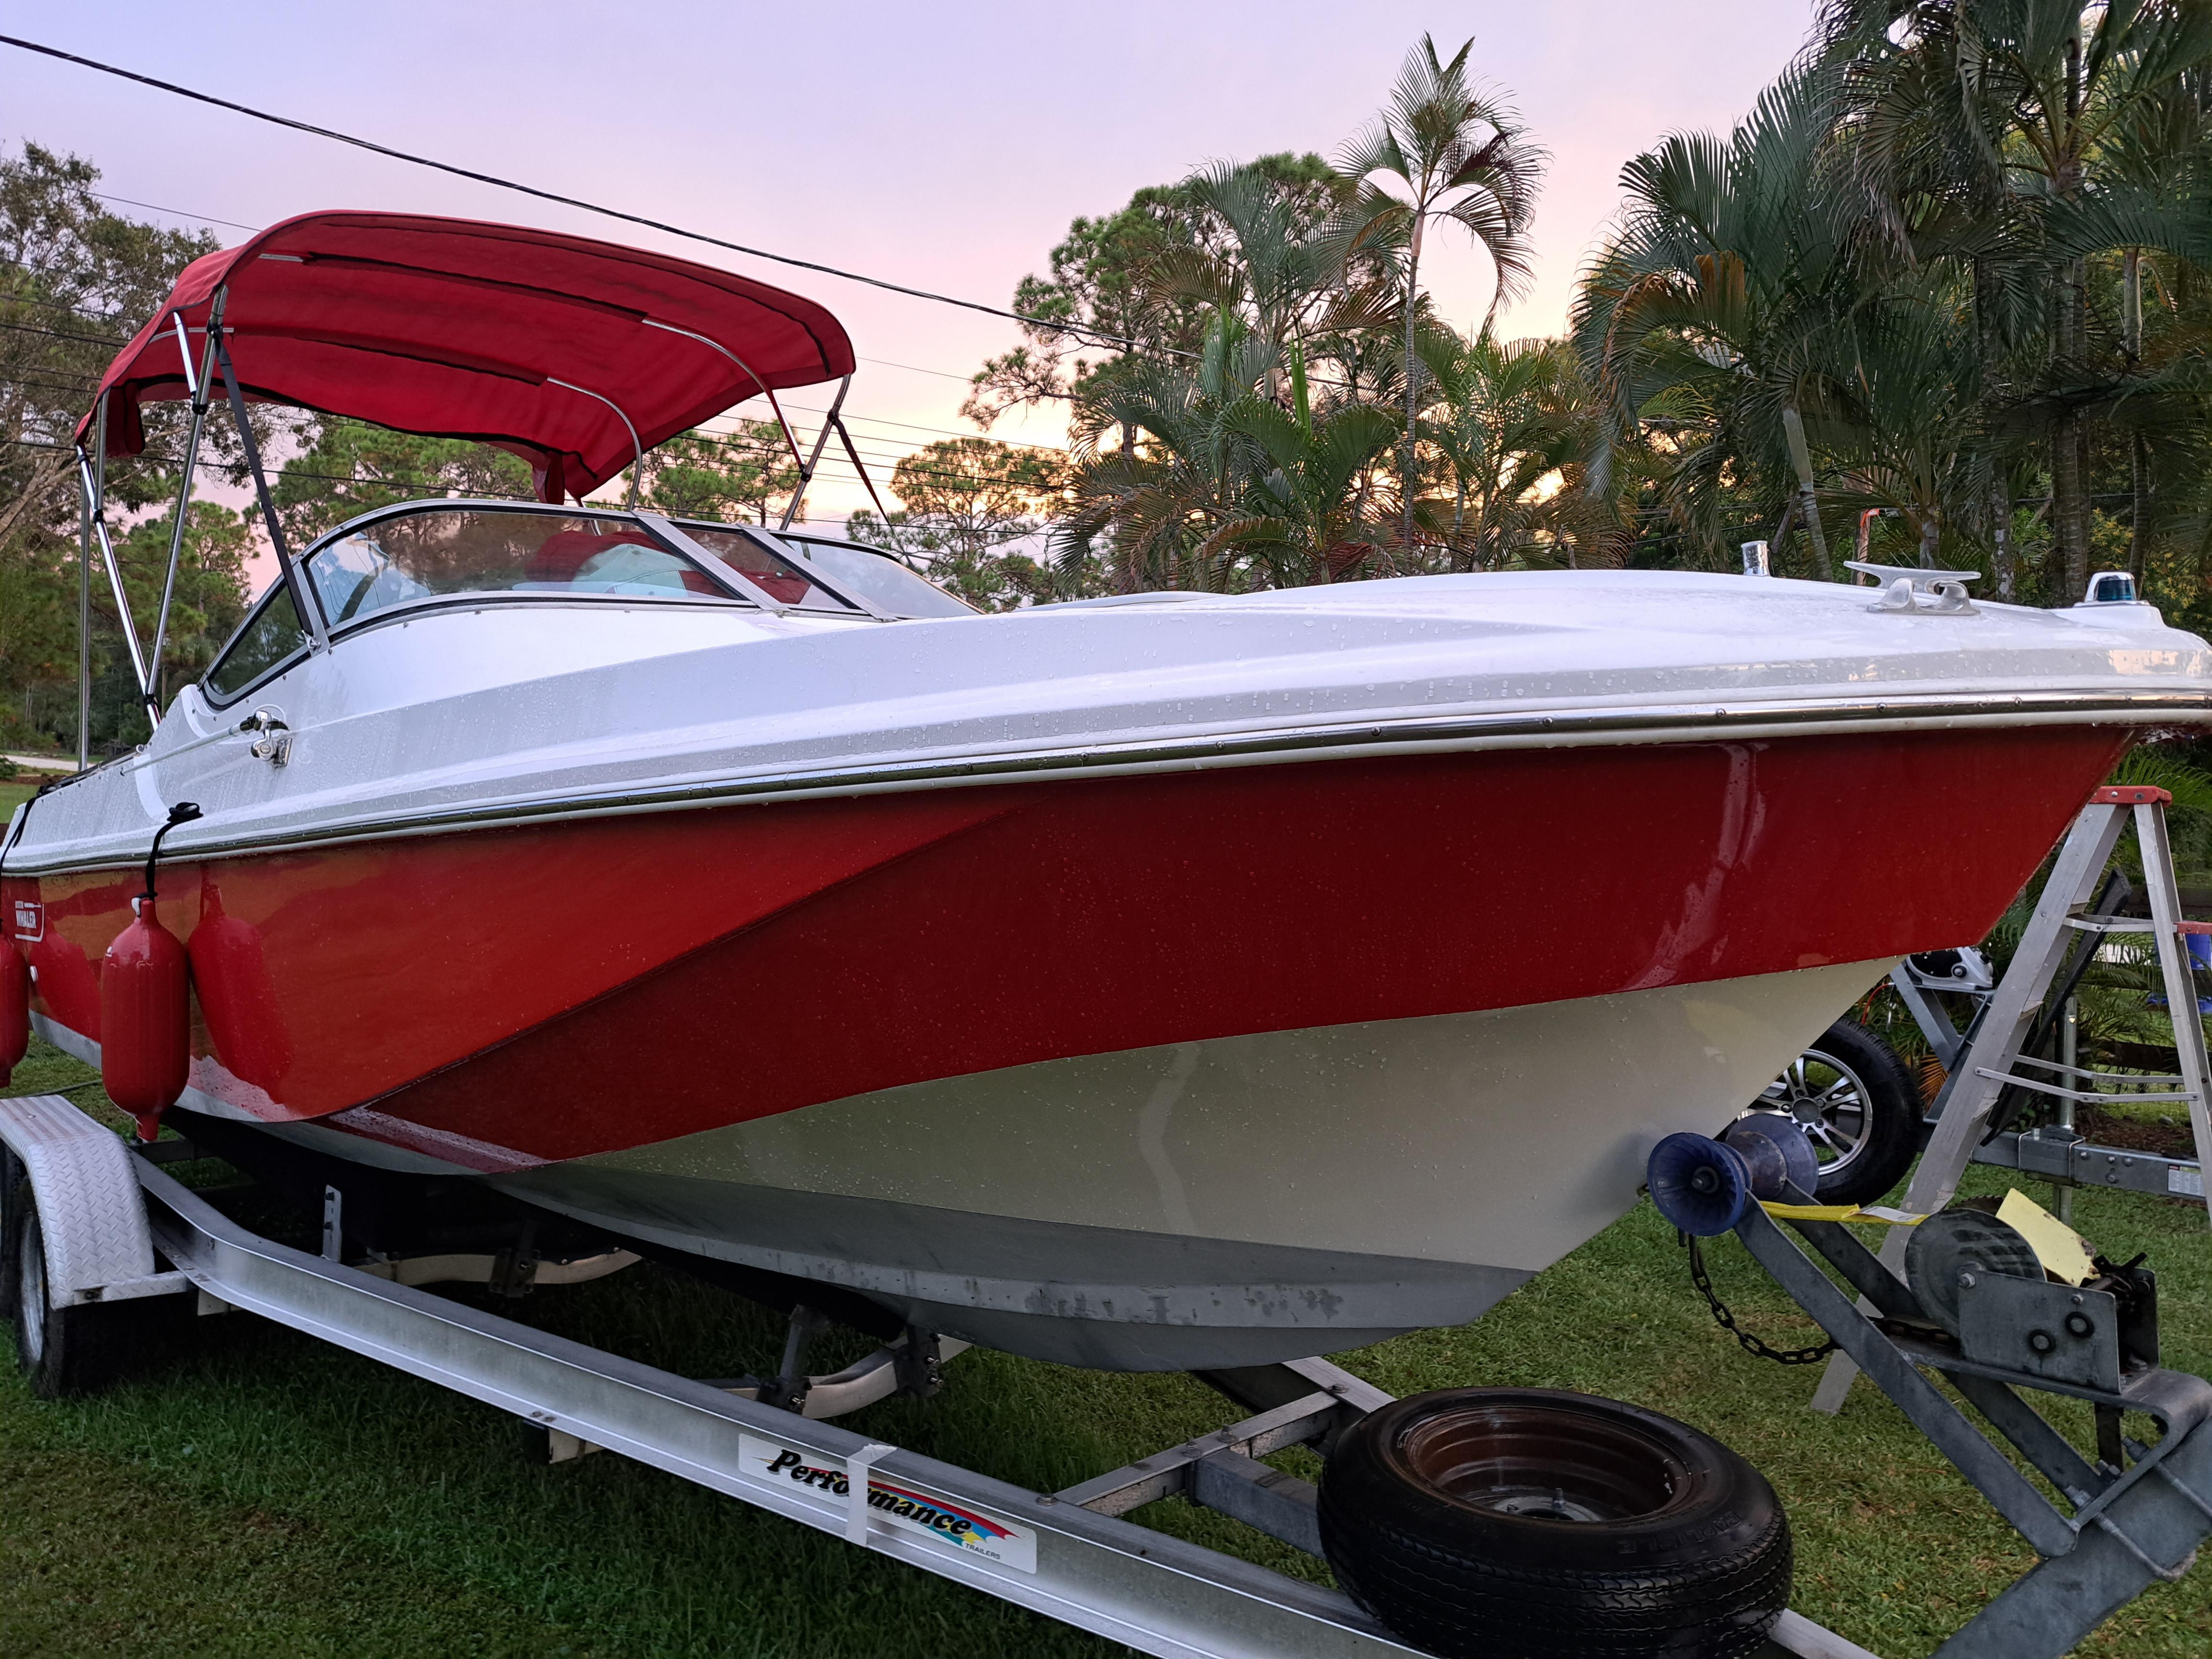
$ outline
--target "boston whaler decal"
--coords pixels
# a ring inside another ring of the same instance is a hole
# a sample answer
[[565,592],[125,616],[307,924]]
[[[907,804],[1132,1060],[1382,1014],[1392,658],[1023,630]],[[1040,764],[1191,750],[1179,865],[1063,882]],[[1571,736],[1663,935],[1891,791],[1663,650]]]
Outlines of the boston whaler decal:
[[[1024,1571],[1036,1571],[1034,1535],[966,1505],[921,1491],[908,1484],[872,1471],[867,1500],[872,1517],[918,1533],[935,1541]],[[778,1443],[748,1435],[741,1437],[741,1458],[746,1472],[768,1480],[805,1486],[841,1507],[851,1487],[842,1463],[817,1455],[803,1455]]]

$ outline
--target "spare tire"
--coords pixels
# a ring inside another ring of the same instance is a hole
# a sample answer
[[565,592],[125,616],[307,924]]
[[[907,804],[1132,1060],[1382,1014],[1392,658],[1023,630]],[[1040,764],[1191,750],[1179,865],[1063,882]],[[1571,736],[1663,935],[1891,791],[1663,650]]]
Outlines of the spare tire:
[[1459,1389],[1406,1397],[1373,1413],[1344,1432],[1328,1457],[1318,1509],[1325,1555],[1344,1589],[1395,1634],[1448,1659],[1556,1659],[1565,1654],[1606,1659],[1722,1659],[1757,1652],[1790,1599],[1793,1553],[1786,1517],[1771,1486],[1747,1462],[1714,1439],[1678,1421],[1625,1403],[1557,1389]]

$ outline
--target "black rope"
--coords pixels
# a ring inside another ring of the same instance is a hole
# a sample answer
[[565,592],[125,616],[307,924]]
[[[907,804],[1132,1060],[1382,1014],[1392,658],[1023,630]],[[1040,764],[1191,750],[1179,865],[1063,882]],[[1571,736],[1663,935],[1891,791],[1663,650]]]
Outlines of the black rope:
[[0,846],[0,869],[4,869],[4,862],[8,853],[12,851],[27,825],[31,805],[53,786],[53,780],[49,780],[39,787],[29,801],[23,803],[22,810],[4,844]]
[[163,839],[174,829],[184,823],[198,820],[203,816],[202,810],[196,803],[180,802],[173,807],[154,836],[146,864],[146,888],[140,896],[150,903],[156,899],[156,868]]
[[1837,1349],[1838,1345],[1832,1339],[1812,1347],[1785,1351],[1775,1349],[1754,1334],[1740,1328],[1734,1315],[1719,1299],[1711,1285],[1703,1257],[1701,1239],[1684,1232],[1678,1235],[1687,1246],[1692,1281],[1705,1298],[1717,1324],[1731,1334],[1747,1353],[1785,1365],[1803,1365],[1820,1362]]

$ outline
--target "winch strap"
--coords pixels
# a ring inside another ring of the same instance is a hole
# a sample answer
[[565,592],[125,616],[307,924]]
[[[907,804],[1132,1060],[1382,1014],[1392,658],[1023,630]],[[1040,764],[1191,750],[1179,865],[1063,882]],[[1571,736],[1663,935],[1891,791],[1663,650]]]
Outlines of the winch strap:
[[1792,1205],[1761,1200],[1761,1209],[1778,1220],[1842,1222],[1858,1222],[1907,1227],[1918,1224],[1925,1217],[1887,1206]]

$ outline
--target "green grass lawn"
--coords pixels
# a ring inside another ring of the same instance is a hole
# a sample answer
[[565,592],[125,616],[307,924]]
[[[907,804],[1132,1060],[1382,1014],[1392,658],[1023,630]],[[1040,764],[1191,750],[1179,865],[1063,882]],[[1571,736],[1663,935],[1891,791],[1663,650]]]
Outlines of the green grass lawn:
[[[93,1401],[34,1402],[9,1369],[0,1378],[0,1653],[876,1656],[948,1648],[987,1654],[1102,1654],[1122,1650],[609,1455],[552,1468],[526,1462],[516,1424],[501,1413],[245,1315],[199,1321],[138,1379]],[[1780,1491],[1796,1528],[1798,1609],[1891,1659],[1925,1654],[2033,1557],[1893,1408],[1863,1383],[1837,1419],[1805,1409],[1818,1371],[1753,1361],[1714,1324],[1692,1288],[1673,1233],[1644,1205],[1469,1328],[1417,1334],[1342,1358],[1351,1370],[1396,1393],[1470,1382],[1570,1387],[1644,1403],[1710,1431],[1753,1460]],[[952,1362],[939,1400],[884,1403],[843,1420],[858,1431],[1036,1487],[1055,1488],[1231,1420],[1228,1405],[1187,1377],[1092,1374],[975,1350]],[[590,1285],[545,1289],[501,1312],[696,1376],[772,1368],[781,1334],[770,1316],[678,1277],[644,1267]],[[2083,1193],[2076,1224],[2116,1258],[2146,1249],[2160,1275],[2166,1363],[2200,1372],[2212,1367],[2212,1260],[2202,1209],[2124,1194]],[[2212,1650],[2212,1565],[2140,1600],[2081,1651],[2136,1659]],[[1731,1239],[1711,1251],[1716,1284],[1752,1328],[1788,1346],[1814,1337]],[[1319,1565],[1177,1499],[1138,1513],[1143,1522],[1319,1577]],[[7,1092],[43,1092],[93,1075],[42,1044]]]

